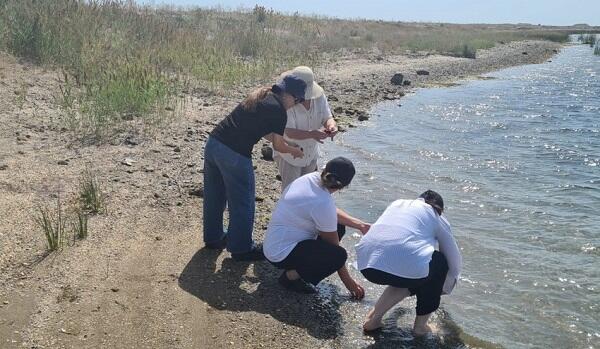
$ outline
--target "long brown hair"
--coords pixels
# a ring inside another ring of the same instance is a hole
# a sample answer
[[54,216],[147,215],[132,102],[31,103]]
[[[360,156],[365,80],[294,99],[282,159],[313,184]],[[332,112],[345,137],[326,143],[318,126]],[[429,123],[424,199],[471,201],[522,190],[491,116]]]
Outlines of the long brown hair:
[[250,111],[255,111],[257,104],[262,100],[272,91],[270,87],[259,87],[248,94],[247,96],[241,104],[244,109]]

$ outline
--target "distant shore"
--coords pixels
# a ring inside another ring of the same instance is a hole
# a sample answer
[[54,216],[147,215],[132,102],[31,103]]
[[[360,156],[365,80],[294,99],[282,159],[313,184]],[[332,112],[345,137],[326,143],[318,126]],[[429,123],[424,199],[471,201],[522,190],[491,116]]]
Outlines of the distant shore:
[[[74,144],[66,131],[51,122],[61,114],[52,100],[59,89],[56,73],[0,54],[0,110],[0,207],[0,247],[0,335],[2,347],[173,347],[250,348],[335,347],[340,323],[347,314],[339,314],[335,304],[323,304],[321,299],[288,294],[276,285],[277,272],[267,263],[248,264],[232,262],[228,254],[202,250],[202,150],[208,133],[243,97],[251,87],[243,86],[222,94],[191,94],[183,109],[183,117],[147,136],[132,133],[111,144],[84,147]],[[419,87],[445,86],[505,67],[544,62],[560,51],[561,44],[543,41],[510,42],[477,52],[477,59],[422,54],[399,55],[353,54],[336,58],[314,69],[318,80],[323,86],[340,125],[347,131],[360,126],[359,118],[368,120],[370,108],[379,101],[397,99]],[[65,247],[63,251],[44,258],[44,238],[32,221],[30,212],[41,202],[55,202],[58,192],[65,203],[76,195],[80,173],[91,166],[97,173],[108,200],[108,213],[90,218],[90,237]],[[255,147],[254,158],[257,183],[257,210],[254,237],[260,242],[280,190],[275,163],[260,159],[260,144]],[[25,85],[30,90],[20,106],[15,104],[15,93]],[[410,85],[391,85],[390,78],[400,72]]]

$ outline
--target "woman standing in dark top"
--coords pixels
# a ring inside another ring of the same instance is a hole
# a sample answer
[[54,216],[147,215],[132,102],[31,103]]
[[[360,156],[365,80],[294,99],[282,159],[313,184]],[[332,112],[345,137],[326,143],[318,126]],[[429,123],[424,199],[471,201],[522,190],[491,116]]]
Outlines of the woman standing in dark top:
[[[212,130],[205,147],[204,164],[203,236],[206,248],[219,249],[226,247],[236,261],[264,260],[262,246],[254,243],[252,237],[255,209],[255,180],[251,155],[254,145],[263,137],[272,134],[273,148],[282,153],[288,153],[295,157],[303,157],[302,149],[289,146],[283,138],[287,117],[286,110],[301,102],[305,94],[306,84],[295,76],[288,76],[270,88],[260,88],[254,91]],[[226,204],[229,211],[229,225],[226,233],[223,228],[223,215]]]

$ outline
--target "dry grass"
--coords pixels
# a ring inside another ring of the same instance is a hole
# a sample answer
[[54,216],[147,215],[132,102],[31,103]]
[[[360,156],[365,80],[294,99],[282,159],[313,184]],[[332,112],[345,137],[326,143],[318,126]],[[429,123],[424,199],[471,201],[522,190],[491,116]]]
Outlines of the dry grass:
[[527,27],[404,23],[360,20],[356,21],[316,17],[286,16],[258,6],[252,10],[228,12],[215,9],[198,9],[182,10],[166,7],[156,9],[139,5],[131,1],[107,0],[0,0],[0,48],[38,63],[59,68],[66,73],[58,101],[70,119],[70,124],[80,132],[101,140],[109,130],[118,129],[129,120],[159,124],[168,119],[165,109],[171,110],[181,92],[197,87],[212,90],[244,82],[262,80],[297,64],[314,65],[325,57],[334,57],[345,51],[372,52],[379,54],[413,51],[425,51],[474,58],[478,49],[491,47],[500,42],[529,39],[566,41],[569,32],[531,26]]

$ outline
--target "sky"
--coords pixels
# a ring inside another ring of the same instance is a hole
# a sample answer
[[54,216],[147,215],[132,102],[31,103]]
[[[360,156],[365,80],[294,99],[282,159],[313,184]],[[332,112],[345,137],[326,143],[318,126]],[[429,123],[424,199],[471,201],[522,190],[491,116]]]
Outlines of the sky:
[[219,1],[209,0],[137,0],[138,2],[152,5],[165,4],[180,6],[212,7],[219,6],[225,9],[252,8],[257,4],[286,13],[315,14],[341,18],[357,18],[402,21],[462,23],[525,23],[549,25],[570,25],[582,23],[593,25],[600,25],[600,0],[491,0],[372,0],[368,1],[348,0],[303,0],[299,1],[281,0],[223,0]]

